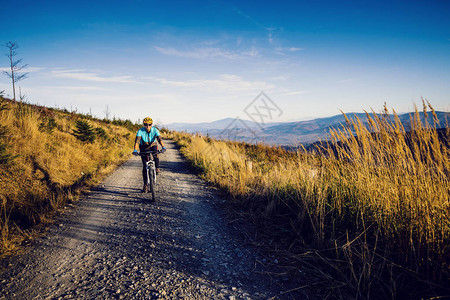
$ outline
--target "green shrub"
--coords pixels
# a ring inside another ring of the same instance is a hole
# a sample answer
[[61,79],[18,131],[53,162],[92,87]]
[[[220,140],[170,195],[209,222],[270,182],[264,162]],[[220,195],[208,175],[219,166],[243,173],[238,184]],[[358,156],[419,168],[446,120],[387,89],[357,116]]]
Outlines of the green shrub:
[[43,132],[46,131],[44,132],[52,133],[57,126],[58,126],[54,118],[49,118],[49,119],[42,121],[39,125],[39,130]]
[[103,128],[99,127],[96,127],[94,130],[97,137],[101,138],[103,140],[109,139],[108,138],[106,131]]
[[94,143],[96,137],[96,133],[93,127],[86,121],[80,120],[76,120],[76,125],[77,129],[73,130],[73,134],[80,140],[84,142]]

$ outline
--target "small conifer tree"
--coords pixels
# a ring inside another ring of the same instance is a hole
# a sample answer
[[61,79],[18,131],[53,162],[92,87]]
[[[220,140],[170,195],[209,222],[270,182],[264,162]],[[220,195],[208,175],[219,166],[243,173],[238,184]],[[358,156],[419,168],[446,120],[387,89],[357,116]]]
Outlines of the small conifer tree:
[[77,122],[76,120],[76,125],[77,129],[73,130],[73,134],[80,140],[84,142],[86,142],[93,143],[96,137],[96,133],[94,129],[87,121],[79,120]]
[[105,140],[108,139],[107,133],[106,132],[103,128],[99,127],[96,127],[94,130],[96,135],[101,139]]

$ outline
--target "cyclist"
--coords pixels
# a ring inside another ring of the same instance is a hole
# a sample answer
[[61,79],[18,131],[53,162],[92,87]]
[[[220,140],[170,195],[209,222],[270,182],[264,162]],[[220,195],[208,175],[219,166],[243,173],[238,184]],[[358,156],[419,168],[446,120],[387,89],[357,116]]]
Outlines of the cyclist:
[[[159,131],[156,127],[153,127],[153,121],[150,117],[146,117],[143,121],[144,126],[137,131],[134,148],[133,155],[138,155],[138,148],[142,152],[156,152],[152,154],[155,162],[156,174],[159,174],[159,159],[156,153],[157,149],[157,144],[154,139],[156,139],[162,147],[162,152],[165,152],[166,150]],[[142,192],[146,193],[148,191],[147,180],[146,162],[150,161],[150,154],[141,155],[143,166],[142,175],[143,173],[144,186]]]

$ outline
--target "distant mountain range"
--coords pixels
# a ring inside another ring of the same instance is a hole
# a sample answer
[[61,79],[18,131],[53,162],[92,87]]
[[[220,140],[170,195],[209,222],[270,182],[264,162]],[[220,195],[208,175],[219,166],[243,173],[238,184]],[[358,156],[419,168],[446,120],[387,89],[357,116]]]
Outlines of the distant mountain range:
[[[341,114],[329,117],[297,122],[273,123],[260,124],[255,122],[236,118],[228,118],[206,123],[173,123],[165,126],[172,130],[205,135],[220,139],[238,141],[243,141],[251,143],[255,143],[259,142],[270,145],[295,146],[301,144],[306,146],[319,140],[325,140],[329,139],[329,132],[331,128],[339,128],[341,124],[345,124],[345,116]],[[439,120],[440,128],[446,127],[447,123],[450,117],[450,113],[437,111],[436,114]],[[348,113],[346,117],[351,118],[358,117],[362,122],[367,123],[367,117],[365,113]],[[409,128],[410,118],[410,114],[406,113],[398,116],[405,128]],[[433,124],[433,117],[430,112],[428,115],[428,123]],[[420,115],[422,122],[426,121],[423,111]]]

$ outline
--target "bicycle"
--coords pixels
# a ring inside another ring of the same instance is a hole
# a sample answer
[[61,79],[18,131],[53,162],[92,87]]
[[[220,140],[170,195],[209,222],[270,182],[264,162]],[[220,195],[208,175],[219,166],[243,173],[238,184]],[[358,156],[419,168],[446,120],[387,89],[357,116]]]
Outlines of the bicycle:
[[141,156],[145,155],[149,155],[150,159],[146,162],[147,180],[147,187],[149,188],[149,192],[151,192],[152,197],[152,201],[156,201],[155,189],[156,183],[156,168],[155,163],[153,157],[154,154],[158,154],[163,153],[166,151],[158,150],[156,151],[152,151],[140,152],[139,155]]

